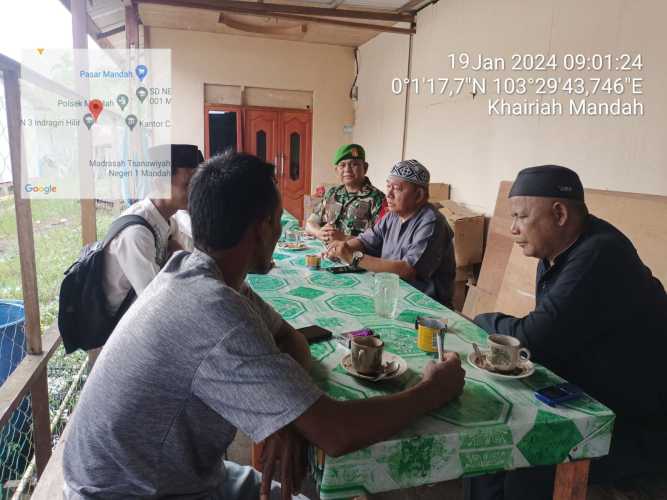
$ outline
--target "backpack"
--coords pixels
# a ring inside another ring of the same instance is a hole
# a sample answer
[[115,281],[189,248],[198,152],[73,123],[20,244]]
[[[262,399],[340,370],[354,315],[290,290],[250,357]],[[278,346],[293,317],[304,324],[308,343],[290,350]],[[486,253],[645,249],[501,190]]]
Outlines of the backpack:
[[154,236],[157,245],[157,236],[152,226],[140,215],[124,215],[115,220],[111,225],[105,239],[85,246],[77,259],[65,272],[65,276],[61,285],[59,298],[58,327],[67,355],[79,349],[88,350],[103,346],[122,316],[137,296],[132,288],[116,313],[110,314],[106,294],[103,288],[104,272],[104,250],[113,239],[126,228],[133,225],[141,225],[148,228]]

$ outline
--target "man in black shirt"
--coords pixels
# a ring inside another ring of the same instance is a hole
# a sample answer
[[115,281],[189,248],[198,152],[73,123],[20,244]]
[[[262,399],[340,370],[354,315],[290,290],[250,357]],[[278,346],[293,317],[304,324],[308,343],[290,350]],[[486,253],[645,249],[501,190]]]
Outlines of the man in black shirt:
[[[531,351],[533,359],[581,388],[588,394],[611,408],[616,414],[610,455],[591,463],[590,482],[608,483],[664,469],[667,452],[667,394],[664,367],[667,363],[667,296],[662,285],[642,262],[630,240],[612,225],[588,213],[580,180],[575,172],[561,166],[547,165],[521,170],[510,192],[513,240],[523,249],[524,255],[540,259],[537,271],[535,310],[521,319],[500,313],[480,314],[474,321],[488,332],[514,336]],[[506,500],[551,498],[555,467],[538,467],[466,480],[466,499]]]

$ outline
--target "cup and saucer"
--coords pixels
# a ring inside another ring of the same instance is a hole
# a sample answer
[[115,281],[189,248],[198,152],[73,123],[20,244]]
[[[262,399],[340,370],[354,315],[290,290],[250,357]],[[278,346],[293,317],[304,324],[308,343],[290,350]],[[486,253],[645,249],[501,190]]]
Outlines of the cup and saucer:
[[399,377],[406,372],[408,367],[406,361],[398,355],[384,351],[384,342],[376,336],[365,336],[363,337],[353,337],[351,344],[351,352],[343,356],[341,361],[341,365],[346,372],[352,376],[369,381],[376,382],[393,379]]
[[489,349],[485,350],[479,350],[475,344],[475,350],[468,355],[468,361],[471,365],[495,378],[504,379],[519,379],[527,377],[533,374],[535,370],[535,366],[530,360],[530,351],[522,347],[520,341],[516,338],[504,335],[498,335],[494,334],[489,336]]
[[301,242],[282,242],[278,244],[278,248],[282,250],[292,250],[290,251],[304,250],[308,248],[308,247],[305,243]]
[[278,244],[278,248],[285,250],[303,250],[309,247],[303,242],[303,232],[299,230],[286,230],[285,232],[284,241],[282,241]]

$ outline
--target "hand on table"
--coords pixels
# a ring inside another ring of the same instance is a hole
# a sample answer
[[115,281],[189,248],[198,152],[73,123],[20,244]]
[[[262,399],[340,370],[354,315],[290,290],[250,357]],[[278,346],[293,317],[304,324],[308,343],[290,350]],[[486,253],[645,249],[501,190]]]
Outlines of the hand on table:
[[350,264],[353,259],[353,251],[349,245],[344,241],[334,241],[327,246],[326,257],[330,259],[337,258],[349,264]]
[[264,442],[261,459],[263,467],[262,476],[262,482],[260,488],[260,500],[266,500],[270,499],[271,485],[278,461],[280,463],[281,495],[283,500],[290,500],[294,492],[299,490],[306,473],[306,451],[307,441],[300,435],[289,427],[284,427],[267,438]]
[[327,243],[335,241],[345,241],[347,238],[345,234],[341,231],[330,224],[325,224],[318,232],[318,238]]
[[462,394],[465,381],[465,371],[461,366],[461,362],[457,353],[453,352],[446,352],[440,362],[432,363],[427,363],[423,371],[423,382],[432,382],[437,389],[434,392],[438,397],[437,408],[456,398]]

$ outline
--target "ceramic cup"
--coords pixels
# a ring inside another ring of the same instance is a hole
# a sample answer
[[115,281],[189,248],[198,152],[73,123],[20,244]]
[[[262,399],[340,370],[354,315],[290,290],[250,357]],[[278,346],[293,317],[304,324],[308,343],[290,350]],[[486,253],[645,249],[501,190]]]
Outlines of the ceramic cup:
[[511,336],[494,334],[489,336],[488,342],[490,349],[490,353],[487,359],[493,369],[500,371],[510,371],[514,370],[518,367],[525,361],[530,359],[530,352],[527,348],[522,348],[519,340]]
[[352,366],[358,373],[366,375],[373,375],[379,373],[382,368],[382,355],[384,344],[382,340],[374,336],[359,336],[353,338],[351,344],[351,354]]

